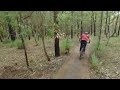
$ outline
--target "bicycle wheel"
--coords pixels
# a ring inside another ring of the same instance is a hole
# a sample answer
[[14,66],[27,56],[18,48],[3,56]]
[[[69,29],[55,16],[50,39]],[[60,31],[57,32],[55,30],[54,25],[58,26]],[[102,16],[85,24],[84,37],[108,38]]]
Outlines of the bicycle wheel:
[[84,48],[82,48],[80,52],[80,60],[82,57],[84,52],[83,51]]

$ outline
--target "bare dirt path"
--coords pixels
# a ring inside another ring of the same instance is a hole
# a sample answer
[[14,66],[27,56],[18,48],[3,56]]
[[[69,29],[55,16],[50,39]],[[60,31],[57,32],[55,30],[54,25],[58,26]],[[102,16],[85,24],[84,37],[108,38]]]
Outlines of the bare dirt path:
[[67,59],[69,60],[66,60],[66,61],[56,74],[53,76],[53,79],[90,79],[90,75],[89,62],[88,57],[89,59],[90,49],[90,45],[92,44],[88,44],[86,48],[86,54],[85,54],[83,59],[79,60],[79,46],[74,47],[71,51],[71,53],[69,57]]

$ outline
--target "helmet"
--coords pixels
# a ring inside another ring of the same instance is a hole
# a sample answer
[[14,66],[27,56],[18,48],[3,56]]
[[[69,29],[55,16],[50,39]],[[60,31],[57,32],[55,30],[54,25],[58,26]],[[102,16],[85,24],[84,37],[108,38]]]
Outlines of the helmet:
[[85,34],[88,34],[88,32],[85,32]]

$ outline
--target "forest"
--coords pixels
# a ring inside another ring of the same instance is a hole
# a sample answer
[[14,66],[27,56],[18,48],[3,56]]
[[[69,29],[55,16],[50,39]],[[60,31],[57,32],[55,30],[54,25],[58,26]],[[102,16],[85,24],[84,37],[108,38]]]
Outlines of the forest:
[[[120,79],[120,41],[120,11],[0,11],[0,79]],[[83,32],[88,32],[90,39],[90,43],[87,43],[86,51],[83,59],[79,60],[80,53],[79,48],[80,50],[80,43],[79,39]]]

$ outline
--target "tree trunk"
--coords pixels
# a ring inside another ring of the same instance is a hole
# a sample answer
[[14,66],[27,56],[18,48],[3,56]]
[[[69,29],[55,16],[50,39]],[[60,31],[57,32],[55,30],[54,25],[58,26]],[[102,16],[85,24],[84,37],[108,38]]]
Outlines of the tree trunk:
[[103,13],[103,11],[101,11],[101,17],[100,26],[99,35],[98,42],[98,46],[97,51],[99,49],[101,37],[102,25]]
[[3,33],[2,32],[1,35],[2,40],[7,36],[3,35]]
[[22,22],[21,13],[19,13],[19,18],[17,18],[18,27],[18,31],[20,35],[21,40],[23,45],[25,55],[27,68],[29,68],[29,65],[27,53],[25,43],[23,36],[21,34],[22,30],[21,32],[21,28],[19,24],[23,23]]
[[83,21],[82,23],[83,15],[83,11],[81,11],[81,36],[83,32]]
[[44,51],[48,61],[50,61],[50,59],[48,55],[45,47],[44,36],[42,36],[42,40]]
[[28,35],[28,39],[30,40],[30,35]]
[[109,42],[110,38],[110,29],[109,31],[110,23],[110,14],[108,18],[108,23],[107,27],[108,37],[107,35],[108,39],[106,45],[107,46]]
[[94,20],[94,36],[96,36],[96,16],[94,12],[93,22]]
[[92,31],[93,25],[93,12],[92,10],[91,19],[91,33],[90,31],[91,35],[92,35],[92,33],[93,29]]
[[[77,19],[76,25],[77,31],[76,30],[77,36],[78,38],[80,34],[79,26],[79,23]],[[79,32],[79,33],[78,34],[78,32]]]
[[73,39],[73,11],[71,11],[72,20],[71,31],[71,39]]
[[115,36],[113,35],[116,34],[116,31],[119,18],[119,12],[118,10],[118,14],[116,19],[114,31],[112,35],[111,36],[111,37]]
[[73,39],[73,26],[71,26],[71,39]]
[[56,57],[60,56],[60,49],[58,45],[59,45],[59,38],[56,37],[55,40],[55,55]]
[[118,34],[119,37],[120,29],[120,21],[119,23]]
[[108,11],[106,11],[106,22],[104,34],[106,35],[106,39],[107,37],[107,32],[108,34],[107,30],[107,25],[108,27],[107,23],[108,24],[107,20],[108,22]]
[[77,30],[79,30],[79,23],[77,19]]
[[36,46],[38,46],[37,37],[36,33],[34,32],[36,31],[33,31],[35,43],[36,43]]
[[44,51],[45,55],[46,56],[48,61],[50,61],[50,59],[47,53],[45,45],[45,39],[44,41],[45,35],[46,30],[45,32],[46,28],[44,25],[45,18],[43,14],[42,16],[40,12],[39,14],[41,15],[41,22],[40,22],[38,26],[37,24],[37,29],[39,34],[41,37]]
[[32,35],[34,38],[34,31],[32,29]]
[[0,41],[3,42],[2,37],[0,34]]
[[[54,33],[55,39],[55,57],[56,57],[60,56],[60,52],[59,43],[59,37],[57,37],[58,32],[58,28],[56,26],[55,29]],[[58,14],[58,11],[55,11],[53,12],[54,14],[53,18],[54,16],[54,22],[57,26],[58,24],[57,18]]]
[[27,52],[25,44],[25,42],[22,35],[20,36],[22,41],[22,42],[25,54],[26,60],[26,64],[29,69],[29,64],[28,59]]
[[11,40],[14,41],[15,41],[16,37],[16,34],[14,30],[13,32],[13,29],[10,23],[8,23],[9,35],[10,38],[11,36]]
[[36,45],[37,47],[38,45],[36,34],[36,26],[32,25],[34,26],[31,25],[32,31],[32,35],[35,41]]

